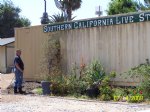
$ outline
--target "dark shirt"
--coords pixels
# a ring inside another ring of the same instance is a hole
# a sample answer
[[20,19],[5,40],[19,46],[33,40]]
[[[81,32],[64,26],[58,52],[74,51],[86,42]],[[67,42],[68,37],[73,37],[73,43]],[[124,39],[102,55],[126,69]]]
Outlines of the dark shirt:
[[[22,70],[24,70],[24,64],[21,58],[22,57],[16,56],[14,60],[14,65],[17,63]],[[16,66],[15,67],[16,69]]]

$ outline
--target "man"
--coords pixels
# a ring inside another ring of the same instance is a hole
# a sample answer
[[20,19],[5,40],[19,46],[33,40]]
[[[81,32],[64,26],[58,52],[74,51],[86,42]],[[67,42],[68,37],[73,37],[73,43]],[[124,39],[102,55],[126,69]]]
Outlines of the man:
[[19,92],[21,94],[25,93],[26,92],[22,91],[22,86],[23,78],[24,64],[20,56],[21,56],[21,50],[19,49],[17,50],[16,51],[16,56],[14,60],[14,66],[15,78],[14,93],[15,94]]

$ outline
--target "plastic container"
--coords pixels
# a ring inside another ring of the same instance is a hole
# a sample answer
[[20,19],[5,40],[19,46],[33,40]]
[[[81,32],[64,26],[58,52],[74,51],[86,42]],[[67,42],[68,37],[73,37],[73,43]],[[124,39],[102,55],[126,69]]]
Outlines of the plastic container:
[[42,88],[43,94],[44,95],[49,95],[51,93],[50,86],[51,83],[48,81],[41,81]]

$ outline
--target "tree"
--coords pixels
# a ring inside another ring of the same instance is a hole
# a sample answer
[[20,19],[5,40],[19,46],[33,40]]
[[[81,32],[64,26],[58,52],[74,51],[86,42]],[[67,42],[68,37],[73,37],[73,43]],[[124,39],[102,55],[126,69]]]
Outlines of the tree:
[[20,17],[19,13],[21,12],[21,9],[17,7],[14,6],[12,2],[8,1],[6,2],[2,2],[4,3],[0,4],[0,38],[2,38],[13,37],[14,35],[14,27],[21,27],[28,26],[30,25],[30,21],[26,18]]
[[142,10],[146,10],[150,9],[150,7],[148,7],[142,4],[140,1],[136,0],[137,1],[133,0],[112,0],[109,4],[109,9],[108,7],[107,14],[110,15],[119,14],[123,13],[136,12]]
[[61,0],[61,1],[63,5],[63,7],[67,9],[68,19],[69,20],[71,20],[72,16],[72,11],[74,11],[80,8],[81,6],[82,0]]

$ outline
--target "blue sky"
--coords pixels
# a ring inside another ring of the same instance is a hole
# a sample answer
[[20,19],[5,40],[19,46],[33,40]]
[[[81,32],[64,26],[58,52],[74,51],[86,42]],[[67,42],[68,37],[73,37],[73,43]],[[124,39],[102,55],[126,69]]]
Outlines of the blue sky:
[[[40,23],[40,19],[41,21],[40,16],[41,18],[44,11],[44,0],[11,0],[14,4],[14,5],[19,7],[22,10],[20,15],[27,18],[31,21],[31,25],[39,25]],[[88,18],[97,17],[97,15],[95,15],[95,7],[100,5],[101,7],[102,5],[103,16],[107,16],[106,15],[105,9],[106,10],[108,6],[108,3],[112,0],[82,0],[82,4],[80,9],[79,9],[74,12],[73,11],[73,16],[76,16],[75,20],[79,19],[83,19]],[[54,15],[52,14],[56,14],[61,11],[57,9],[55,5],[54,0],[46,0],[47,2],[47,11],[49,16]],[[0,0],[0,2],[2,1],[4,0]]]

